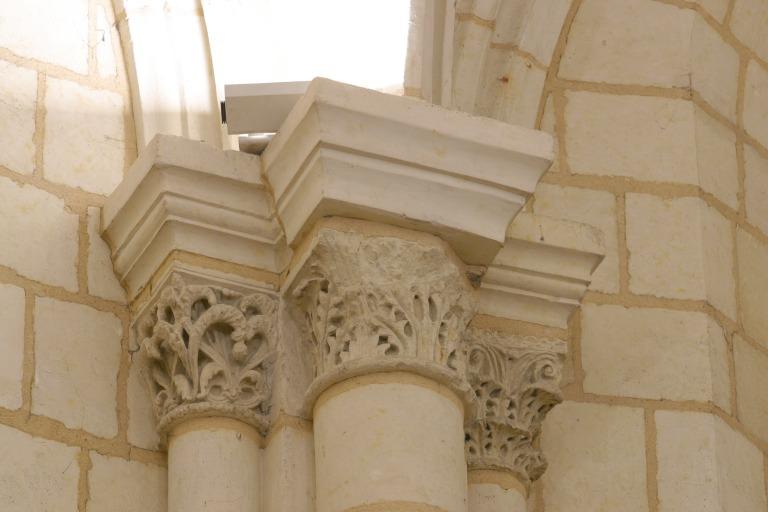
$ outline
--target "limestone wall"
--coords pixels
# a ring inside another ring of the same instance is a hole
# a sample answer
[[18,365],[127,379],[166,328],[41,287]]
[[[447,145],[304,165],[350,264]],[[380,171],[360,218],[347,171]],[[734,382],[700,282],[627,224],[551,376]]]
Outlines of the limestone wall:
[[[535,490],[531,509],[537,512],[620,510],[630,512],[676,512],[686,510],[765,510],[768,443],[768,294],[768,70],[768,0],[575,0],[571,2],[529,2],[528,23],[541,23],[531,12],[549,7],[549,23],[562,25],[551,55],[537,56],[536,50],[547,46],[552,30],[540,29],[510,45],[490,44],[488,52],[506,52],[494,88],[519,91],[542,89],[535,126],[554,133],[559,143],[558,160],[539,186],[529,208],[536,213],[579,221],[602,228],[609,252],[569,330],[573,380],[566,386],[566,402],[553,411],[545,424],[543,447],[551,466]],[[525,122],[530,117],[531,103],[497,102],[486,114]],[[499,32],[499,21],[484,20],[468,13],[463,20]],[[491,104],[481,86],[474,111]],[[541,332],[532,325],[511,327]]]
[[127,80],[110,0],[25,1],[0,1],[0,509],[4,511],[165,511],[165,454],[134,447],[128,442],[128,371],[127,332],[128,314],[123,291],[113,274],[108,249],[99,236],[100,206],[119,181],[136,154]]

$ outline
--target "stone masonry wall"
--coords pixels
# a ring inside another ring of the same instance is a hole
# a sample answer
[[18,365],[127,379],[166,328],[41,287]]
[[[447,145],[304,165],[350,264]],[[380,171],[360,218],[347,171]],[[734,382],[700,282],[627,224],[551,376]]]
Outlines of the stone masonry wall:
[[[766,511],[768,452],[768,175],[768,0],[560,0],[543,3],[551,14],[562,12],[561,21],[549,20],[562,28],[551,58],[537,59],[538,42],[509,47],[513,60],[523,60],[494,88],[512,87],[528,98],[531,82],[543,81],[536,126],[555,134],[559,145],[557,162],[543,180],[528,208],[537,213],[599,226],[606,235],[608,254],[566,335],[570,337],[571,377],[566,387],[566,401],[547,418],[542,444],[551,466],[535,488],[530,508],[536,512],[619,510],[623,512]],[[529,118],[529,102],[489,114],[522,121]],[[507,328],[534,333],[553,332],[531,325],[511,325]],[[494,23],[464,15],[463,22],[493,28]],[[534,31],[540,41],[547,38],[547,30]],[[499,319],[481,318],[476,322],[495,324]]]
[[0,355],[0,511],[157,512],[165,511],[165,454],[132,446],[128,440],[128,367],[127,334],[128,312],[123,291],[113,274],[108,249],[98,234],[101,204],[119,182],[136,152],[125,69],[110,0],[0,0]]

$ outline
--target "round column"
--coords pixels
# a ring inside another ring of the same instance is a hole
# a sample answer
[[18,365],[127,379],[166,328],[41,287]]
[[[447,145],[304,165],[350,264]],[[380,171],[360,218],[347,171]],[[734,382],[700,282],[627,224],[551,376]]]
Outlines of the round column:
[[274,358],[274,326],[275,298],[261,293],[247,295],[217,286],[186,284],[180,276],[174,275],[169,285],[163,288],[156,303],[139,322],[142,337],[142,349],[149,362],[149,384],[160,434],[166,439],[168,447],[168,512],[261,512],[261,441],[267,428],[271,394],[272,362]]
[[392,372],[371,374],[346,380],[327,389],[319,396],[314,409],[314,422],[317,480],[317,512],[332,512],[353,510],[394,510],[403,511],[440,510],[452,512],[466,512],[466,466],[464,454],[464,406],[455,393],[445,386],[413,373]]
[[467,512],[466,463],[464,453],[464,421],[475,413],[464,369],[463,333],[471,315],[472,291],[460,263],[441,240],[425,235],[413,235],[411,239],[326,228],[315,233],[311,251],[290,289],[307,318],[314,347],[316,376],[306,395],[306,409],[314,421],[317,512],[424,512]]
[[239,421],[225,418],[199,418],[182,423],[171,431],[168,437],[168,512],[259,512],[261,472],[260,433],[253,427]]
[[523,483],[512,473],[500,470],[469,470],[468,475],[468,512],[527,512],[527,486]]

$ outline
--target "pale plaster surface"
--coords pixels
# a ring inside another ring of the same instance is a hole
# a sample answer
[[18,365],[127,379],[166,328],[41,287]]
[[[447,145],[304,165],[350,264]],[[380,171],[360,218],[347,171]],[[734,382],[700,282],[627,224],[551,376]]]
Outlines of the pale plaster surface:
[[768,258],[768,245],[740,228],[737,232],[736,242],[737,244],[738,284],[741,318],[745,331],[768,349],[768,317],[765,313],[765,291],[768,287],[768,274],[765,269]]
[[73,429],[82,429],[101,437],[110,438],[117,434],[117,376],[121,351],[122,323],[113,314],[99,311],[87,306],[42,297],[36,299],[35,316],[35,376],[32,394],[32,412],[56,419]]
[[70,81],[48,78],[45,103],[46,113],[46,143],[44,147],[44,176],[51,181],[101,194],[108,194],[119,184],[122,178],[126,154],[124,100],[122,96],[114,92],[89,88]]
[[0,425],[0,504],[0,508],[5,512],[46,512],[50,511],[76,512],[78,502],[78,477],[80,471],[77,458],[80,448],[69,446],[53,441],[37,438],[10,427]]
[[[235,428],[215,425],[205,426],[206,418],[198,420],[200,424],[189,428],[182,424],[183,432],[171,432],[168,451],[168,512],[251,512],[258,510],[261,497],[262,455],[259,446],[259,434],[251,427],[235,420],[228,420],[243,426]],[[215,422],[214,418],[207,421]]]
[[89,484],[89,498],[87,504],[86,512],[167,512],[167,472],[165,468],[155,465],[113,457],[105,456],[95,452],[89,452],[92,466],[88,474]]
[[[19,67],[7,62],[0,61],[0,74],[3,78],[0,82],[0,133],[0,138],[3,142],[3,149],[0,153],[0,164],[15,172],[23,174],[31,174],[34,167],[34,159],[35,145],[33,140],[35,128],[35,107],[37,83],[37,74],[32,70]],[[3,9],[3,4],[8,2],[1,2],[0,9]],[[3,21],[0,21],[0,30],[2,30]]]
[[587,392],[608,395],[658,399],[711,401],[716,395],[723,404],[729,388],[727,365],[722,330],[713,322],[709,322],[706,314],[696,312],[674,311],[655,308],[627,308],[622,306],[585,304],[583,308],[582,361],[585,373],[584,388]]
[[0,176],[0,217],[3,221],[0,225],[0,264],[5,265],[24,276],[73,291],[77,291],[76,265],[78,246],[78,216],[70,211],[65,205],[64,201],[53,195],[28,185],[20,185],[9,179]]
[[768,395],[765,391],[768,381],[768,354],[756,348],[737,334],[734,338],[734,351],[736,382],[736,391],[738,403],[738,417],[746,425],[747,429],[755,434],[764,442],[768,442]]
[[358,506],[397,501],[414,502],[452,512],[463,512],[467,506],[467,481],[464,451],[463,411],[457,400],[417,384],[392,382],[384,384],[369,384],[347,389],[337,394],[330,388],[314,410],[317,512],[334,512]]
[[14,0],[1,0],[0,10],[3,14],[0,24],[0,47],[4,47],[21,56],[51,63],[84,75],[88,70],[88,18],[89,0],[69,0],[65,2],[50,2],[46,0],[26,0],[22,2]]
[[768,191],[768,158],[763,157],[750,145],[744,145],[745,169],[745,190],[746,212],[748,221],[759,228],[763,233],[768,234]]
[[552,410],[544,426],[542,437],[542,448],[550,457],[549,467],[543,478],[546,512],[587,512],[602,511],[647,512],[644,428],[643,410],[620,406],[566,402]]
[[760,511],[766,508],[763,456],[759,449],[717,417],[706,413],[677,411],[658,411],[654,414],[657,433],[657,444],[659,503],[659,512],[705,512]]
[[10,285],[0,285],[0,324],[3,328],[0,332],[0,377],[0,406],[10,409],[18,409],[22,404],[22,385],[24,345],[25,291],[21,288]]
[[694,110],[691,102],[678,99],[628,95],[609,95],[581,91],[567,92],[565,145],[570,166],[574,173],[630,177],[645,181],[659,181],[696,184],[698,180],[693,130],[694,122]]

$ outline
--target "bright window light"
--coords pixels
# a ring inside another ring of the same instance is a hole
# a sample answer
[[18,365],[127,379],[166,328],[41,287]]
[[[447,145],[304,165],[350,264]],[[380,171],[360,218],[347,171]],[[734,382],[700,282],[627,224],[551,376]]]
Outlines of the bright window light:
[[217,86],[221,98],[223,84],[305,81],[320,76],[369,88],[402,94],[410,11],[410,0],[203,0]]

